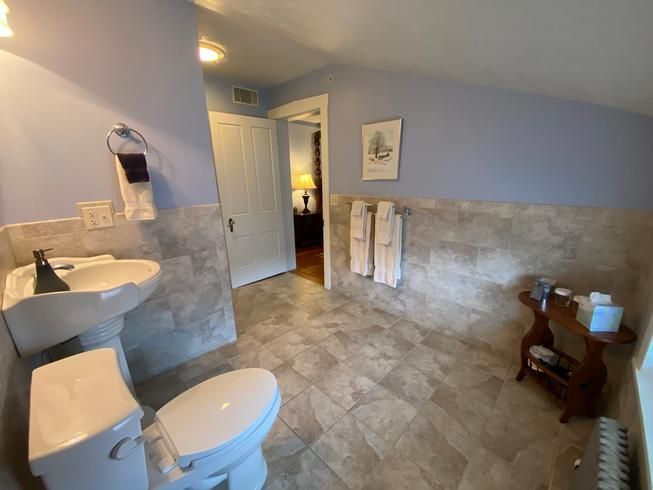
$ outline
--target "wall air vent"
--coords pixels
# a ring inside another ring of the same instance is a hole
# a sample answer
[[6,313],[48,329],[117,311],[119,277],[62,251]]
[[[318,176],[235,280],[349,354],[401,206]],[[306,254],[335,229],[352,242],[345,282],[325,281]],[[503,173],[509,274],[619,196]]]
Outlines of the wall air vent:
[[237,86],[233,85],[232,90],[233,102],[235,103],[258,107],[259,105],[259,98],[257,90]]

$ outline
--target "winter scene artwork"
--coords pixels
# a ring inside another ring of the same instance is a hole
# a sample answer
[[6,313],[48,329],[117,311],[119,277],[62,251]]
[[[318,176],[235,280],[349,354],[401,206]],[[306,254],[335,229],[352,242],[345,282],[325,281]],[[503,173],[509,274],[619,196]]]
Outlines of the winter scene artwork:
[[393,120],[367,124],[363,124],[362,129],[363,168],[362,175],[363,180],[398,180],[402,118]]

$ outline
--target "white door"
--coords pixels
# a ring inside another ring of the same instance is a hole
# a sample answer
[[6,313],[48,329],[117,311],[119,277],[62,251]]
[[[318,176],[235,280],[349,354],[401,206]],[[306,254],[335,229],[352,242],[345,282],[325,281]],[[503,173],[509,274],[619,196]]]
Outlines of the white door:
[[209,116],[219,191],[222,208],[232,286],[237,287],[286,271],[285,238],[278,158],[277,122],[273,120],[210,111]]

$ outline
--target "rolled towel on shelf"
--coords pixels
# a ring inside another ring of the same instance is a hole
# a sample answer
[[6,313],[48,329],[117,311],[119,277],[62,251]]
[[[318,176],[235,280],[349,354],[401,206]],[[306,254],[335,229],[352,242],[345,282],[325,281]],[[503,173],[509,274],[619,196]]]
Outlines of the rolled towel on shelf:
[[[152,188],[148,173],[144,154],[131,154],[127,157],[123,154],[116,154],[115,161],[117,174],[121,193],[125,207],[125,215],[126,219],[131,221],[140,220],[151,220],[156,219],[158,213],[154,201]],[[121,161],[121,157],[127,162],[125,167]],[[128,175],[130,175],[132,180],[130,181]]]
[[378,204],[375,219],[375,241],[383,245],[387,245],[390,244],[393,238],[393,232],[394,214],[395,207],[394,203],[387,201],[380,201]]
[[367,211],[367,203],[359,200],[352,203],[350,215],[350,237],[359,240],[364,240],[366,233],[368,212]]

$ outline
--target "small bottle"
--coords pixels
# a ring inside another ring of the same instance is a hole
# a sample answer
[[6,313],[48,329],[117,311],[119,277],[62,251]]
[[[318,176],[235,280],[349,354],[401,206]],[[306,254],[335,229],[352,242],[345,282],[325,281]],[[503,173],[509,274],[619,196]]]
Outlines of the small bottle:
[[50,265],[45,256],[45,252],[52,249],[39,249],[33,250],[33,254],[35,261],[35,266],[36,272],[34,286],[34,295],[61,291],[70,291],[70,286],[60,278],[57,275]]
[[542,290],[541,309],[544,310],[547,308],[548,301],[552,290],[552,286],[549,284],[544,284],[542,288]]

